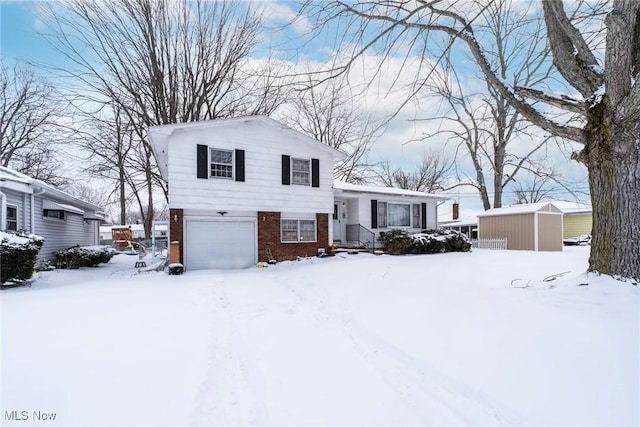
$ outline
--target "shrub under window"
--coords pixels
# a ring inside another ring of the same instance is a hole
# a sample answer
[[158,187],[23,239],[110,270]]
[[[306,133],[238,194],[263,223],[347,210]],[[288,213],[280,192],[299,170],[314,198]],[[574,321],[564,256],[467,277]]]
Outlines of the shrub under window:
[[438,253],[449,252],[469,252],[471,249],[471,245],[466,236],[455,231],[451,230],[432,230],[414,234],[410,234],[404,230],[395,230],[387,232],[381,232],[379,239],[382,243],[385,251],[393,255]]

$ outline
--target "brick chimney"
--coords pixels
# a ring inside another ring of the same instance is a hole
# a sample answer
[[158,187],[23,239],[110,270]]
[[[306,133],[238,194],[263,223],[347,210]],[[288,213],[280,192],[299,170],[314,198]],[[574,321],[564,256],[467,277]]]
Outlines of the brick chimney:
[[454,202],[452,206],[453,208],[453,213],[452,218],[453,220],[457,220],[459,217],[459,204],[458,202]]

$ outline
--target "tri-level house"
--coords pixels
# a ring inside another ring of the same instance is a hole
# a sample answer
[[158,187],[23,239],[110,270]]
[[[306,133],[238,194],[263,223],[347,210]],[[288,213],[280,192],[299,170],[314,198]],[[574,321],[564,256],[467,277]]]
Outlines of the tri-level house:
[[183,263],[186,270],[248,267],[272,259],[280,261],[316,255],[320,249],[328,252],[333,242],[344,244],[372,244],[379,232],[394,228],[419,229],[436,227],[437,204],[446,198],[423,193],[388,188],[356,186],[333,181],[333,165],[345,158],[345,154],[265,116],[244,117],[150,127],[148,132],[163,178],[168,183],[169,199],[169,239],[171,243],[171,261]]

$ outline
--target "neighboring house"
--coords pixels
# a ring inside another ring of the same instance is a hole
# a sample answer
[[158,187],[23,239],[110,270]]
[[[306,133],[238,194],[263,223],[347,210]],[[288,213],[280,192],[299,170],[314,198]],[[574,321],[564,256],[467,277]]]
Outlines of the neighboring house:
[[563,251],[563,231],[562,212],[551,203],[547,202],[517,205],[509,207],[490,209],[478,215],[479,225],[479,239],[502,238],[507,238],[507,249],[543,251]]
[[444,230],[451,230],[456,231],[466,236],[470,239],[478,239],[478,221],[477,217],[473,217],[461,218],[454,220],[439,221],[438,227]]
[[421,192],[388,187],[364,186],[335,181],[334,188],[333,232],[332,233],[334,242],[347,245],[358,244],[364,244],[370,247],[374,245],[380,232],[396,229],[404,229],[411,232],[437,228],[437,212],[438,204],[448,199],[448,197]]
[[563,212],[563,238],[570,238],[582,235],[592,235],[592,207],[589,203],[562,201],[552,201],[553,205]]
[[211,268],[244,268],[273,259],[280,261],[316,255],[319,250],[328,252],[334,240],[347,241],[347,224],[368,229],[371,234],[393,228],[419,229],[436,227],[438,196],[396,189],[356,186],[333,182],[333,164],[345,158],[345,154],[265,116],[246,117],[151,127],[148,132],[161,172],[169,188],[169,221],[170,261],[183,263],[187,270]]
[[33,179],[23,174],[5,167],[0,167],[0,226],[2,230],[16,231],[21,230],[44,237],[44,243],[38,258],[48,260],[53,258],[53,252],[66,249],[76,245],[86,246],[99,244],[99,223],[105,218],[99,207],[87,202],[83,201],[41,181]]

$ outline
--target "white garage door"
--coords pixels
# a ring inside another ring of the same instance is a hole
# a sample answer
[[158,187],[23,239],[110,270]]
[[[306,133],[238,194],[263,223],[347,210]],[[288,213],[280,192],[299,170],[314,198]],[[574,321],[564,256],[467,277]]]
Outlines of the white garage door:
[[186,221],[185,261],[187,270],[208,269],[227,269],[246,268],[256,264],[256,243],[255,222],[245,221],[192,221]]

